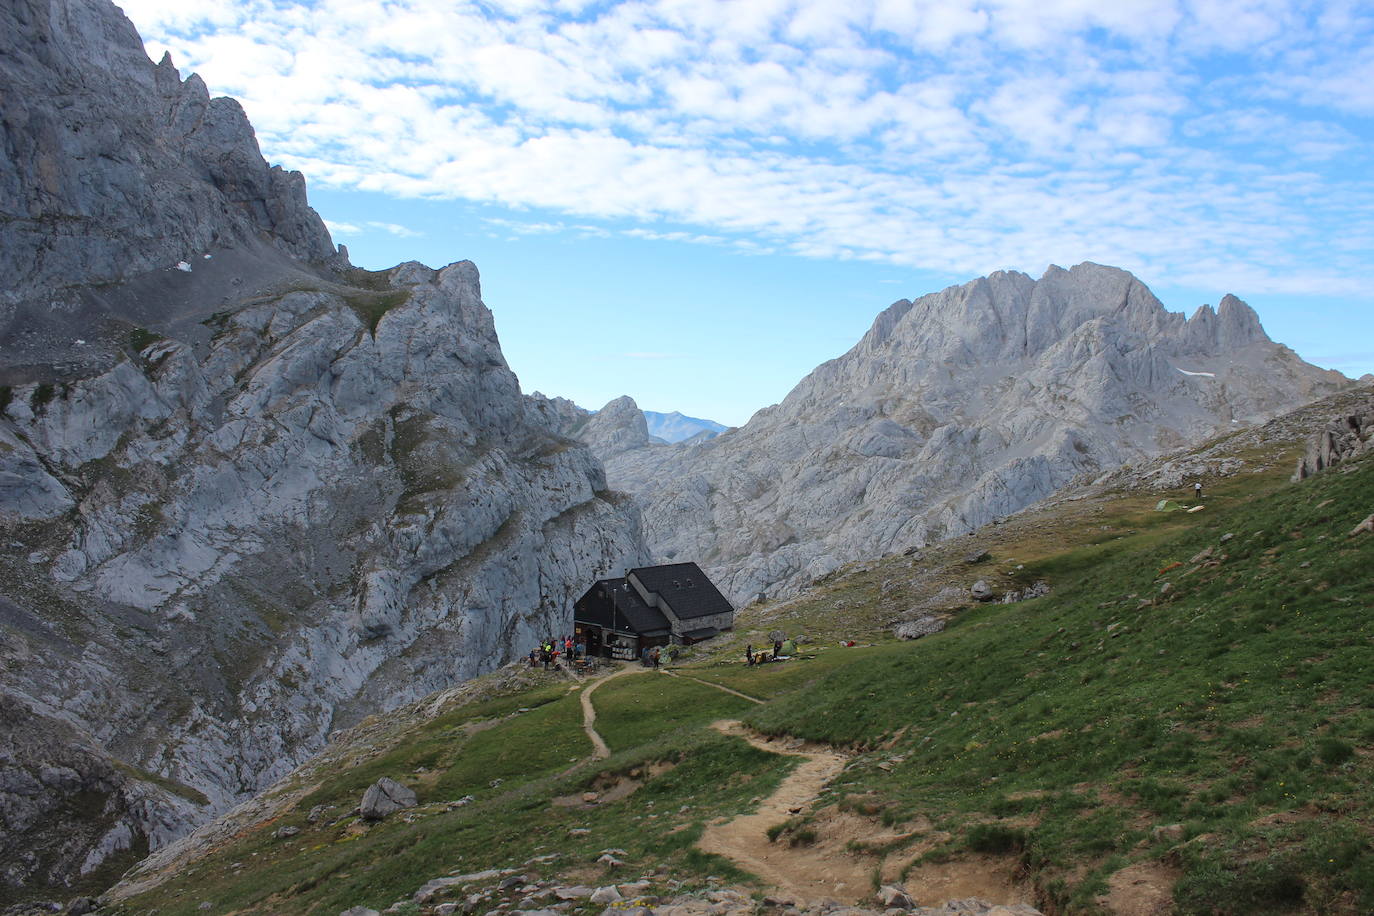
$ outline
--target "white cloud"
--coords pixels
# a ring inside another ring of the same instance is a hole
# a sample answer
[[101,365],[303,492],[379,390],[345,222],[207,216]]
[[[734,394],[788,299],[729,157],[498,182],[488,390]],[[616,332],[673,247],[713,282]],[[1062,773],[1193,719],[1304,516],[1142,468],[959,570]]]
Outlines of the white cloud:
[[[1333,227],[1356,225],[1374,205],[1367,116],[1374,108],[1374,15],[1361,3],[1333,0],[1318,12],[1285,0],[987,0],[624,0],[602,4],[456,0],[318,0],[309,6],[284,0],[130,0],[124,4],[155,55],[168,46],[181,67],[200,71],[212,90],[241,98],[268,157],[304,170],[314,185],[360,188],[402,196],[453,197],[566,213],[570,222],[492,224],[506,233],[602,231],[577,217],[629,218],[641,237],[833,258],[860,258],[959,273],[1093,257],[1176,278],[1212,269],[1249,291],[1355,288],[1369,272],[1369,247],[1329,245]],[[349,229],[409,233],[404,227],[371,223]]]

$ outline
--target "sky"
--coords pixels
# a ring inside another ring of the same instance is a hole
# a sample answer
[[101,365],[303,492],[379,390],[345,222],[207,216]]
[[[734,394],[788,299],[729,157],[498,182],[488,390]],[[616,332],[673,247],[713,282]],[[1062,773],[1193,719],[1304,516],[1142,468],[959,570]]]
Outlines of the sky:
[[1311,361],[1355,377],[1374,370],[1374,144],[1374,7],[1366,2],[1255,0],[610,0],[122,0],[154,61],[167,49],[182,72],[243,103],[267,160],[306,173],[311,202],[360,267],[474,260],[508,360],[526,390],[567,397],[591,409],[625,393],[645,407],[741,425],[755,410],[777,402],[814,367],[853,346],[885,306],[1006,268],[1039,277],[1048,266],[1093,261],[1132,270],[1171,310],[1189,313],[1231,291],[1256,308],[1270,335]]

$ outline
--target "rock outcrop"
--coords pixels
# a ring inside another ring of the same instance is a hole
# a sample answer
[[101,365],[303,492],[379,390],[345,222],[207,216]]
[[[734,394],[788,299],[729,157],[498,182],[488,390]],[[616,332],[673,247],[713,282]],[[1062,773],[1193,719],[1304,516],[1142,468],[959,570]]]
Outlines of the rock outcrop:
[[696,559],[737,603],[765,591],[774,598],[789,595],[846,561],[904,550],[966,533],[1049,495],[1076,478],[1089,480],[1113,468],[1267,418],[1348,385],[1344,376],[1309,365],[1266,336],[1253,310],[1232,295],[1187,317],[1167,311],[1142,283],[1124,270],[1084,263],[1070,270],[1051,267],[1039,281],[1017,272],[1002,272],[886,309],[852,351],[815,369],[781,404],[760,411],[745,425],[706,442],[637,448],[606,457],[611,486],[634,493],[642,505],[649,544],[660,561]]
[[359,805],[360,816],[365,820],[382,820],[388,815],[416,805],[417,799],[414,791],[388,777],[383,777],[367,789]]
[[331,731],[502,664],[544,636],[567,631],[572,597],[608,571],[647,562],[635,505],[608,490],[602,467],[586,448],[558,434],[506,365],[471,262],[434,270],[412,262],[378,273],[351,269],[306,203],[301,177],[267,167],[236,104],[207,98],[203,84],[147,59],[134,29],[107,0],[19,0],[0,11],[5,156],[0,158],[0,267],[7,275],[0,325],[0,620],[0,863],[0,899],[87,874],[163,843],[278,778],[323,745]]
[[1333,418],[1310,439],[1303,456],[1299,458],[1292,480],[1296,482],[1335,465],[1358,457],[1374,450],[1374,393],[1370,393],[1364,402],[1342,416]]

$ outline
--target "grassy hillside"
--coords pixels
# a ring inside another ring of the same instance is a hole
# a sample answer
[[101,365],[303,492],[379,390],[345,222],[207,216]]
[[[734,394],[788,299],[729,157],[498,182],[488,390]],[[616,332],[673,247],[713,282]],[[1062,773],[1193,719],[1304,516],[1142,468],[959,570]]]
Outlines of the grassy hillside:
[[1069,549],[1026,566],[1024,575],[1058,582],[1055,594],[1035,601],[979,608],[958,617],[947,631],[914,644],[879,650],[761,708],[748,719],[762,730],[875,749],[834,793],[835,803],[879,814],[886,823],[910,823],[923,816],[952,837],[929,855],[956,855],[961,848],[1016,853],[1054,905],[1087,908],[1113,873],[1140,859],[1165,863],[1179,876],[1174,896],[1180,911],[1253,913],[1299,905],[1318,911],[1374,912],[1373,796],[1369,761],[1374,742],[1373,534],[1346,535],[1374,506],[1374,462],[1367,462],[1224,510],[1187,517],[1193,527],[1158,537],[1152,532]]
[[[1291,446],[1247,457],[1247,470],[1217,482],[1200,513],[1152,511],[1162,494],[1131,486],[1027,514],[960,544],[859,565],[819,584],[801,600],[749,610],[732,638],[686,659],[675,678],[649,673],[616,678],[593,695],[610,759],[589,761],[576,684],[529,672],[503,690],[400,715],[384,737],[362,728],[327,765],[298,773],[257,819],[242,816],[210,855],[168,868],[168,879],[119,905],[125,913],[335,913],[360,903],[382,911],[433,877],[497,867],[591,883],[610,881],[595,859],[612,847],[637,871],[693,885],[712,875],[747,882],[731,863],[694,847],[708,822],[753,808],[796,763],[707,728],[714,719],[741,718],[761,731],[841,745],[855,757],[813,810],[770,830],[779,846],[843,843],[842,852],[869,863],[875,880],[911,879],[958,861],[1005,871],[1047,912],[1108,912],[1126,875],[1163,887],[1177,913],[1374,912],[1374,646],[1374,534],[1347,534],[1374,509],[1374,461],[1364,460],[1292,486],[1286,482]],[[882,625],[922,593],[980,577],[1001,588],[1045,580],[1052,594],[1021,603],[978,605],[953,615],[946,631],[914,642],[893,642]],[[366,786],[383,774],[414,787],[421,806],[371,826],[350,813]],[[739,655],[773,628],[809,634],[806,659],[746,669]],[[728,686],[764,704],[717,690],[702,681]],[[864,646],[840,649],[836,637],[857,638]],[[969,566],[969,547],[991,557]]]

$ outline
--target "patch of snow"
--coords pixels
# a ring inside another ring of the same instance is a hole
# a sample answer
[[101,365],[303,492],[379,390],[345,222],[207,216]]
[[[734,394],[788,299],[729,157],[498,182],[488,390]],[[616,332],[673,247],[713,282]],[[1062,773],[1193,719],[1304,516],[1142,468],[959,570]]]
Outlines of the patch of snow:
[[190,272],[192,269],[189,263],[185,261],[181,261],[176,264],[176,269],[185,272]]
[[1187,376],[1202,377],[1214,378],[1216,377],[1215,373],[1197,371],[1199,372],[1190,371],[1179,368],[1176,367],[1178,371]]
[[86,341],[83,339],[76,339],[75,342],[76,345],[85,345]]

